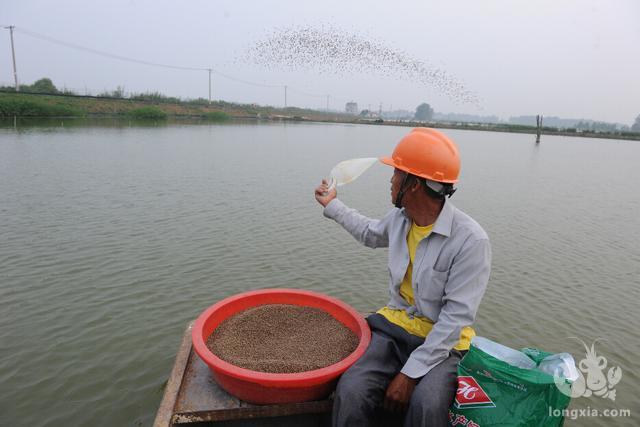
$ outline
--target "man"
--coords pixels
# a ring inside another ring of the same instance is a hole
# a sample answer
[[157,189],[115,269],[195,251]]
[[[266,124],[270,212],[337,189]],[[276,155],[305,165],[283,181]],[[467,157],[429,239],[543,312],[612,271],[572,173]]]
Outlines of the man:
[[491,253],[487,234],[473,219],[456,208],[447,200],[455,191],[453,184],[458,181],[460,162],[457,147],[446,135],[434,129],[416,128],[399,142],[391,157],[380,158],[380,162],[395,167],[391,182],[391,200],[395,206],[380,220],[370,219],[347,207],[339,200],[335,189],[329,189],[325,180],[315,191],[316,200],[324,207],[324,215],[335,220],[364,245],[371,247],[388,247],[389,290],[390,299],[387,305],[367,319],[372,331],[372,341],[366,352],[341,378],[336,389],[333,411],[333,426],[358,426],[374,424],[382,413],[397,413],[407,426],[446,426],[448,422],[448,409],[454,398],[457,387],[457,363],[469,347],[470,341],[475,334],[471,327],[489,278]]

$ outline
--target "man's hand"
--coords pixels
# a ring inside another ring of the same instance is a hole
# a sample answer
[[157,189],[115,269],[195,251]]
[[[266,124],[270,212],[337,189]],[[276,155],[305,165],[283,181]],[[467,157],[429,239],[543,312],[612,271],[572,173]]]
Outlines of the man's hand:
[[321,185],[315,189],[315,197],[318,202],[324,207],[330,202],[337,196],[337,190],[334,188],[330,190],[327,188],[329,187],[327,181],[323,179]]
[[393,412],[403,412],[407,410],[411,396],[418,381],[407,376],[402,373],[398,373],[389,385],[386,391],[383,405],[385,410]]

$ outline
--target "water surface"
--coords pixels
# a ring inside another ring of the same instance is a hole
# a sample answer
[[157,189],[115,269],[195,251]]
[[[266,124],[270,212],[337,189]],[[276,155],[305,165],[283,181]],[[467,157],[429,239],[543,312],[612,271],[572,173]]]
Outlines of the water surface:
[[[186,324],[216,300],[245,290],[272,287],[292,287],[320,291],[342,299],[365,313],[386,303],[386,251],[365,249],[331,220],[325,219],[313,197],[313,189],[334,164],[347,158],[387,155],[408,128],[380,126],[295,123],[231,123],[219,125],[170,124],[165,126],[130,127],[128,123],[71,126],[56,121],[39,126],[5,126],[0,133],[0,425],[151,425]],[[493,242],[493,268],[489,287],[478,314],[477,333],[515,348],[530,346],[554,352],[569,351],[578,361],[586,356],[578,337],[590,345],[597,337],[596,351],[624,373],[614,402],[596,397],[575,399],[572,408],[620,408],[633,410],[633,419],[582,418],[568,425],[636,425],[638,410],[640,298],[640,194],[636,187],[640,180],[640,143],[547,136],[536,146],[533,136],[484,132],[448,131],[460,147],[463,164],[460,186],[452,201],[483,225]],[[368,216],[379,217],[391,207],[389,193],[390,168],[377,164],[353,184],[341,188],[339,197]]]

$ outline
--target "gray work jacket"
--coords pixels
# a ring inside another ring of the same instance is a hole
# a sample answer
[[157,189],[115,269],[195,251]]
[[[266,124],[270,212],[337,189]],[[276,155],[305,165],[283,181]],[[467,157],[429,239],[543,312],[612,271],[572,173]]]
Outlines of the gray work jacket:
[[490,273],[491,251],[488,236],[479,224],[446,200],[429,236],[419,243],[415,254],[412,277],[412,283],[415,305],[411,307],[400,294],[400,287],[410,261],[407,243],[407,234],[412,222],[403,209],[392,208],[381,220],[368,218],[349,208],[336,197],[324,208],[324,215],[336,221],[361,243],[371,248],[388,247],[388,269],[390,277],[389,288],[390,299],[387,305],[391,308],[405,309],[410,316],[417,314],[432,320],[434,324],[424,343],[411,354],[401,372],[412,378],[420,378],[448,357],[450,351],[457,342],[462,328],[473,324],[477,310],[487,285]]

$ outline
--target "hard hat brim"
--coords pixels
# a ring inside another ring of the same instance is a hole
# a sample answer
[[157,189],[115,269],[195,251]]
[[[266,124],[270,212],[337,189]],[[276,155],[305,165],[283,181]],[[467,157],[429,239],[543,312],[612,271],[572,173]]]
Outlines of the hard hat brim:
[[380,157],[379,160],[380,162],[389,166],[396,167],[396,166],[392,158],[393,157]]
[[382,163],[387,165],[401,170],[405,172],[410,173],[414,175],[440,183],[445,184],[454,184],[458,182],[458,179],[452,180],[434,179],[433,177],[413,171],[409,169],[404,166],[400,166],[395,163],[392,157],[380,157],[378,160]]

